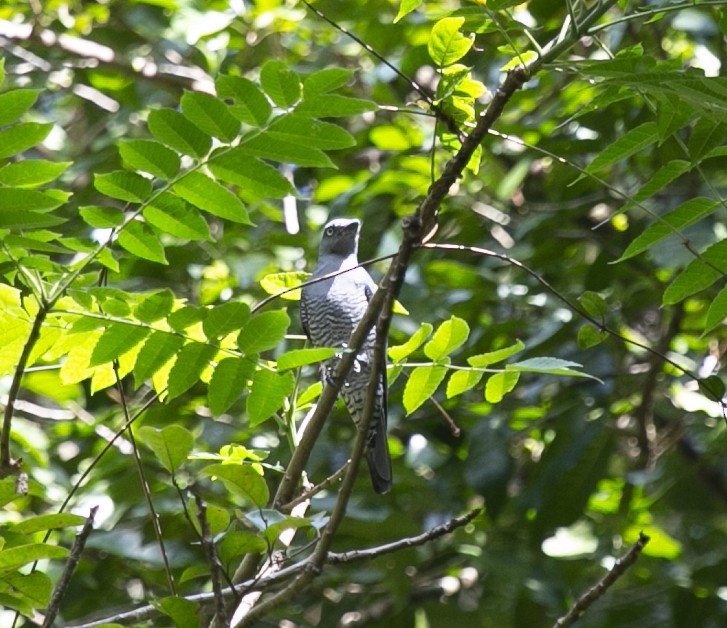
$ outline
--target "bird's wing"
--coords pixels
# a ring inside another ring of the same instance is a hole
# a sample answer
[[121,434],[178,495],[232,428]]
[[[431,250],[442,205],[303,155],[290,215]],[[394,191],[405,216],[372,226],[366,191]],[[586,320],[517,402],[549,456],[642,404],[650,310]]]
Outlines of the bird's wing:
[[299,311],[301,323],[304,331],[309,340],[312,341],[310,332],[308,324],[308,318],[307,303],[305,298],[301,298],[299,305]]

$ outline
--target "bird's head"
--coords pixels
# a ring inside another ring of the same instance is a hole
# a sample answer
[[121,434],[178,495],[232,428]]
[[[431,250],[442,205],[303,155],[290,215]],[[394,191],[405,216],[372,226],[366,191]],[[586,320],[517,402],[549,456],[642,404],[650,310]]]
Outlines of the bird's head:
[[319,250],[319,255],[334,255],[345,257],[357,254],[358,240],[360,225],[360,221],[356,219],[345,219],[339,218],[331,221],[326,224],[324,228]]

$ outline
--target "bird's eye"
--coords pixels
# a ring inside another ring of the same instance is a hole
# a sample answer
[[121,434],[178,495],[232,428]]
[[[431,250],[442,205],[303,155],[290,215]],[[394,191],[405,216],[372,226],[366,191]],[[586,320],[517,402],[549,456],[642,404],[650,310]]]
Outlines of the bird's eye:
[[325,234],[327,236],[332,236],[334,233],[334,228],[332,227],[328,227],[327,229],[326,227]]

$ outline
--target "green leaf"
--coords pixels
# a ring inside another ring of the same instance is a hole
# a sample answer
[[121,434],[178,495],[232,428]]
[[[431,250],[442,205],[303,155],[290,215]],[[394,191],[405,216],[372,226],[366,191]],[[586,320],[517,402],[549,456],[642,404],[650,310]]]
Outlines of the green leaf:
[[484,368],[488,366],[502,361],[523,350],[526,346],[518,339],[515,344],[494,351],[469,357],[467,361],[470,366],[477,368]]
[[223,102],[209,94],[192,92],[185,92],[181,100],[181,106],[183,113],[190,121],[207,134],[215,137],[227,143],[233,142],[239,132],[240,123],[230,112]]
[[562,359],[551,357],[537,357],[506,365],[506,371],[537,373],[591,378],[600,381],[594,377],[586,373],[573,370],[571,367],[583,367],[580,364]]
[[394,24],[398,22],[404,17],[416,9],[422,4],[422,0],[401,0],[398,12],[394,20]]
[[727,317],[727,287],[721,289],[717,295],[712,301],[708,310],[706,320],[702,337],[717,327],[723,324],[724,319]]
[[438,21],[432,29],[428,43],[428,52],[430,57],[437,66],[444,67],[451,65],[463,57],[471,48],[474,41],[474,35],[467,37],[458,31],[465,23],[464,17],[447,17]]
[[511,371],[506,371],[493,374],[488,380],[485,389],[485,399],[490,403],[496,404],[500,402],[506,394],[513,390],[519,379],[519,372]]
[[119,152],[124,161],[135,169],[143,171],[161,179],[172,179],[180,169],[180,159],[177,153],[158,142],[150,140],[133,139],[135,140],[122,140],[119,145]]
[[234,104],[230,105],[230,112],[240,121],[256,127],[262,127],[267,121],[272,113],[272,109],[267,99],[260,89],[252,82],[244,78],[224,75],[217,78],[216,83],[217,94],[220,98],[232,100]]
[[296,368],[305,365],[321,362],[333,357],[339,350],[335,348],[330,348],[323,347],[319,348],[311,348],[289,351],[279,356],[277,362],[277,367],[280,372]]
[[379,107],[373,102],[366,100],[355,98],[346,97],[339,94],[321,94],[304,99],[295,109],[296,113],[316,118],[356,116],[367,112],[376,110]]
[[4,213],[37,211],[38,212],[52,210],[62,205],[67,199],[51,193],[32,190],[8,188],[0,188],[0,212]]
[[146,323],[151,323],[166,317],[171,311],[174,304],[174,294],[168,289],[163,289],[150,293],[142,299],[134,310],[134,316],[139,320]]
[[173,474],[185,463],[194,446],[194,438],[191,432],[177,424],[172,424],[160,429],[149,426],[143,426],[137,430],[138,437],[153,453],[166,470]]
[[698,221],[722,205],[718,202],[704,197],[696,197],[688,200],[677,208],[662,217],[661,221],[655,223],[649,227],[640,235],[630,243],[626,250],[617,262],[623,261],[644,252],[656,243]]
[[723,277],[727,271],[727,240],[722,240],[712,245],[701,254],[702,259],[694,259],[672,282],[663,293],[663,304],[673,305],[698,292],[710,286]]
[[257,507],[263,507],[267,504],[269,497],[269,492],[263,476],[249,464],[215,464],[205,467],[202,471],[203,475],[222,480],[229,492],[235,495],[242,497]]
[[250,317],[250,309],[248,305],[242,302],[232,301],[212,308],[203,322],[203,329],[205,336],[209,339],[213,339],[220,338],[235,330],[242,328]]
[[44,160],[27,160],[8,164],[0,168],[0,185],[23,187],[36,187],[54,180],[64,172],[68,167],[72,165],[72,162],[52,162]]
[[[311,274],[306,272],[298,271],[291,271],[280,273],[272,273],[264,276],[260,281],[261,287],[269,294],[278,294],[280,291],[299,286],[310,278]],[[301,292],[300,287],[280,295],[284,299],[298,301],[301,297]]]
[[89,364],[92,367],[107,363],[117,359],[122,355],[128,352],[145,339],[150,333],[150,329],[136,325],[117,322],[108,325],[102,336],[100,337],[93,350]]
[[715,121],[708,118],[699,118],[690,135],[688,146],[688,152],[692,163],[697,163],[714,148],[722,145],[727,138],[727,124],[720,121]]
[[598,293],[591,291],[585,291],[578,299],[580,304],[589,315],[595,318],[603,319],[606,315],[608,311],[608,306],[605,300]]
[[0,130],[0,159],[4,159],[18,154],[37,145],[45,139],[54,125],[28,122],[16,125],[4,130]]
[[221,360],[215,369],[208,386],[208,402],[210,410],[215,416],[219,416],[226,412],[241,395],[252,376],[254,369],[254,363],[247,359],[229,357]]
[[118,209],[95,206],[85,206],[79,208],[79,213],[85,222],[90,226],[96,228],[114,228],[124,223],[124,213]]
[[344,129],[337,125],[316,120],[293,113],[276,118],[268,128],[267,133],[269,137],[304,146],[319,148],[325,150],[332,150],[352,147],[356,144],[355,139]]
[[[655,122],[647,122],[629,131],[617,139],[598,155],[591,162],[585,169],[585,173],[592,174],[617,163],[653,144],[658,140],[658,130]],[[585,176],[583,173],[578,179],[579,180]]]
[[269,418],[282,407],[294,389],[295,383],[292,373],[288,372],[280,374],[264,369],[260,369],[254,375],[250,392],[246,401],[246,410],[251,427],[255,427]]
[[[55,216],[34,211],[12,210],[0,210],[0,228],[4,228],[16,230],[38,229],[56,226],[65,223],[66,219]],[[0,188],[0,196],[3,190]],[[15,192],[21,190],[11,190]]]
[[34,105],[38,96],[44,90],[26,89],[18,89],[0,94],[0,125],[7,125],[17,121],[21,116],[24,113]]
[[208,368],[218,351],[218,348],[197,342],[191,342],[184,346],[178,354],[177,359],[171,369],[168,382],[168,399],[172,400],[187,391],[198,381],[204,370]]
[[315,95],[325,94],[347,84],[353,75],[353,71],[342,68],[326,68],[315,72],[306,77],[303,82],[303,88],[304,98]]
[[440,360],[451,353],[462,345],[467,339],[469,335],[469,325],[462,319],[453,315],[449,320],[445,321],[439,326],[431,340],[424,347],[424,352],[427,357],[434,361]]
[[139,387],[143,382],[150,378],[166,364],[181,348],[184,343],[184,339],[178,336],[160,331],[156,331],[149,336],[137,356],[133,371],[135,387]]
[[162,264],[167,264],[164,249],[156,234],[145,224],[137,220],[130,220],[119,233],[118,238],[118,242],[123,248],[137,257]]
[[278,60],[268,60],[263,66],[260,73],[260,81],[263,88],[274,103],[279,107],[286,109],[290,108],[300,99],[301,93],[300,79],[296,73],[288,68],[286,64]]
[[69,551],[65,548],[53,545],[41,543],[36,543],[32,544],[27,544],[0,550],[0,572],[15,570],[23,566],[39,560],[48,559],[60,559],[68,557]]
[[174,192],[193,205],[211,214],[231,221],[248,225],[252,225],[245,207],[238,197],[215,181],[198,171],[192,171],[187,174],[173,186]]
[[151,111],[148,118],[149,131],[163,144],[181,153],[197,158],[201,158],[208,153],[211,147],[211,138],[195,126],[182,114],[170,109],[161,109]]
[[155,602],[155,606],[162,612],[173,620],[175,628],[199,628],[200,621],[199,614],[199,610],[196,604],[190,601],[180,597],[168,597]]
[[248,355],[255,354],[277,347],[283,339],[291,321],[286,310],[282,309],[254,315],[242,328],[238,337],[238,345],[241,351]]
[[267,132],[263,131],[242,141],[236,150],[241,154],[266,158],[277,162],[295,164],[300,166],[336,168],[334,164],[324,152],[314,147],[309,148],[296,143],[288,142],[272,136]]
[[250,532],[236,530],[226,534],[220,543],[219,548],[220,558],[224,565],[228,565],[234,560],[248,553],[262,553],[267,549],[268,545],[264,539]]
[[634,208],[636,203],[640,203],[654,195],[668,185],[673,181],[690,170],[692,166],[689,162],[682,160],[672,160],[660,168],[639,190],[622,208],[620,211],[627,211]]
[[389,357],[396,362],[400,362],[410,355],[415,351],[424,343],[431,333],[433,329],[432,325],[428,323],[422,323],[419,329],[403,344],[396,346],[390,347],[387,352]]
[[700,379],[698,383],[700,392],[712,401],[721,402],[725,395],[726,389],[725,384],[720,377],[715,374],[704,379]]
[[458,370],[453,372],[447,384],[446,395],[448,399],[463,393],[477,385],[482,378],[485,372],[476,370]]
[[34,608],[45,608],[50,601],[53,588],[53,583],[47,575],[41,572],[38,571],[27,574],[23,574],[18,572],[12,573],[7,573],[3,575],[3,581],[17,592]]
[[212,158],[208,164],[211,171],[217,178],[228,183],[237,185],[247,192],[251,192],[261,197],[280,198],[295,194],[295,190],[291,183],[275,168],[257,158],[236,149],[232,149]]
[[106,174],[96,174],[94,177],[94,184],[97,190],[103,194],[112,198],[128,202],[142,202],[152,193],[152,186],[151,181],[135,173],[124,171],[116,171]]
[[422,366],[414,368],[406,384],[403,396],[403,404],[406,411],[407,415],[411,414],[433,395],[446,375],[448,369],[444,366],[438,365],[433,365],[429,366]]
[[608,333],[604,331],[600,330],[589,324],[585,324],[578,330],[577,341],[579,348],[586,349],[596,346],[604,341],[608,338]]
[[174,311],[168,318],[168,322],[171,327],[177,331],[182,331],[198,322],[203,321],[210,311],[204,308],[188,305]]
[[38,532],[83,525],[86,521],[84,517],[68,513],[56,513],[52,514],[32,516],[17,523],[12,526],[12,531],[28,535]]
[[212,239],[207,222],[197,211],[191,207],[182,199],[170,193],[163,193],[151,201],[143,210],[143,216],[149,223],[158,229],[175,237],[194,241],[203,240],[211,241]]

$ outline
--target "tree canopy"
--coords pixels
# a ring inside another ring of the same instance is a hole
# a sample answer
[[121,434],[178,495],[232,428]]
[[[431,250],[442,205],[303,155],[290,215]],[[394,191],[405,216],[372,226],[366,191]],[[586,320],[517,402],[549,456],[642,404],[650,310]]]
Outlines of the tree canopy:
[[[0,311],[3,421],[0,442],[0,626],[484,626],[718,626],[727,622],[727,494],[723,357],[727,311],[727,78],[727,9],[718,1],[638,3],[627,0],[330,1],[110,0],[6,0],[0,7]],[[298,315],[299,288],[312,270],[323,225],[332,217],[357,217],[363,224],[358,257],[380,285],[347,349],[307,346]],[[388,359],[389,442],[395,483],[388,495],[375,495],[360,464],[365,442],[336,397],[359,347],[373,325]],[[320,383],[318,364],[338,355],[334,376]]]

